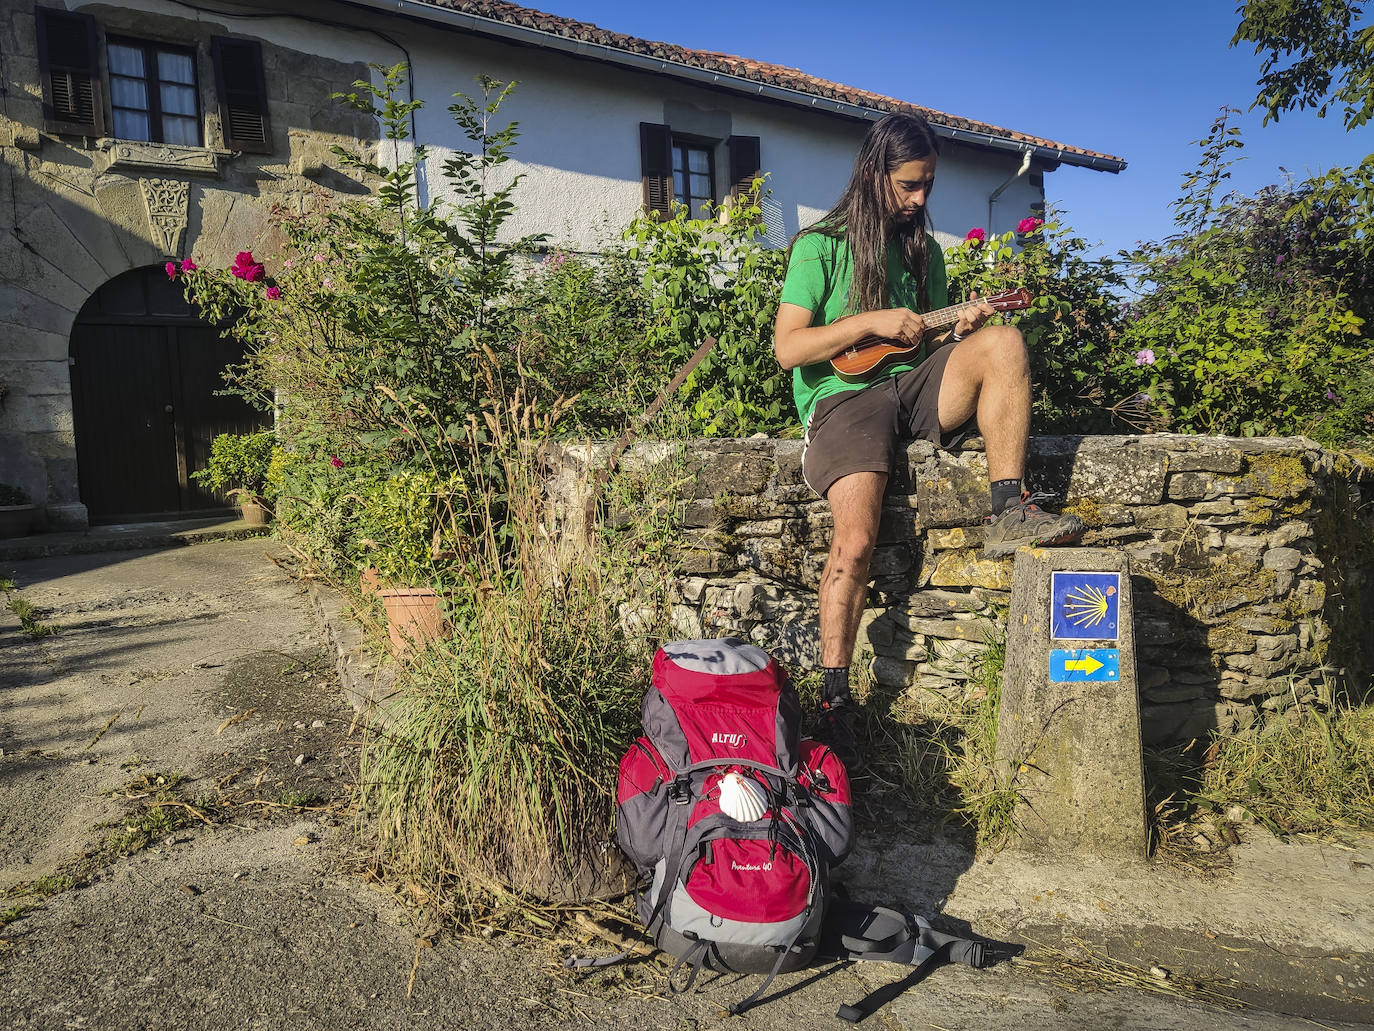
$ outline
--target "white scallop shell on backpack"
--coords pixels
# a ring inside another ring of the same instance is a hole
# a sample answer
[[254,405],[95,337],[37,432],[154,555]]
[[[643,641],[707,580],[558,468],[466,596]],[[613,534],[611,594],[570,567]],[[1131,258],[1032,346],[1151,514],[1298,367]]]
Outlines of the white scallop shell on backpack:
[[765,791],[756,781],[737,772],[730,772],[721,778],[719,786],[719,807],[724,814],[739,822],[752,822],[761,818],[767,809]]

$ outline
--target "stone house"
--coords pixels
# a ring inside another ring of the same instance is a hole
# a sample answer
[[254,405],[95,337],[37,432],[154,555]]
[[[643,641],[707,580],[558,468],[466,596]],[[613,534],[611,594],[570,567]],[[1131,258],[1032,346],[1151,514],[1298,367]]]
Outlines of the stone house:
[[121,4],[56,0],[0,0],[5,93],[0,112],[0,218],[8,223],[0,239],[0,481],[22,487],[40,504],[48,528],[181,515],[221,504],[187,478],[203,464],[213,435],[260,425],[265,417],[217,391],[221,371],[238,353],[188,307],[161,268],[171,258],[226,265],[243,248],[271,255],[270,214],[275,205],[296,208],[318,193],[359,194],[366,188],[332,168],[331,145],[378,146],[378,126],[330,99],[378,65],[408,62],[413,95],[430,103],[414,115],[414,135],[432,149],[420,187],[422,201],[443,196],[438,168],[464,140],[444,108],[454,91],[472,92],[478,73],[522,83],[501,113],[522,123],[512,169],[526,175],[511,233],[545,232],[559,245],[592,251],[642,207],[727,202],[738,183],[768,172],[767,223],[777,246],[824,212],[843,186],[855,146],[869,121],[888,110],[920,110],[943,138],[941,189],[931,214],[947,243],[975,224],[1003,232],[1044,201],[1043,175],[1065,163],[1117,173],[1121,159],[928,110],[772,65],[638,39],[509,4],[460,0],[305,0],[290,7],[242,0],[234,5],[147,0]]

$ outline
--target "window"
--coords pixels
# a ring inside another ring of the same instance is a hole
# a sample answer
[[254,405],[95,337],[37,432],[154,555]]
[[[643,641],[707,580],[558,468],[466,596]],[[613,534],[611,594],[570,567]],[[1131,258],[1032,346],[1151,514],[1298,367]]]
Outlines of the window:
[[204,145],[203,129],[205,109],[214,110],[217,99],[221,131],[220,144],[231,150],[270,154],[272,145],[261,45],[254,40],[215,36],[209,43],[215,74],[215,100],[201,97],[197,69],[198,48],[110,36],[105,42],[108,79],[108,107],[100,63],[100,29],[92,15],[38,7],[35,12],[46,129],[59,133],[101,136],[109,129],[117,139],[198,147]]
[[108,45],[111,106],[114,137],[121,139],[192,146],[201,145],[200,120],[193,51],[153,43],[110,39]]
[[688,206],[692,218],[707,218],[707,207],[715,201],[712,149],[706,146],[682,142],[673,139],[673,186],[675,200]]
[[[689,205],[693,217],[702,217],[707,202],[714,204],[725,199],[717,190],[715,151],[719,145],[708,140],[673,134],[670,126],[652,123],[640,123],[641,168],[645,207],[667,217],[674,202]],[[730,135],[725,141],[729,162],[730,198],[748,192],[761,168],[759,137]]]

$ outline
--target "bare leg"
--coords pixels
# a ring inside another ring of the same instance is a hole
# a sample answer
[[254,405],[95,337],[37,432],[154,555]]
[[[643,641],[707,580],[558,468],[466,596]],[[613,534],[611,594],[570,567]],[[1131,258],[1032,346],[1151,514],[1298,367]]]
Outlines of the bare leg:
[[882,500],[888,477],[886,473],[860,472],[850,474],[835,482],[827,493],[834,521],[833,537],[819,592],[821,648],[822,665],[826,667],[848,667],[852,661],[857,632],[866,598],[869,564],[876,541],[881,514]]
[[1020,331],[1008,326],[987,326],[955,345],[947,362],[939,393],[938,412],[942,429],[948,431],[958,427],[974,415],[985,442],[990,480],[1021,479],[1024,474],[1031,409],[1031,390],[1028,357]]

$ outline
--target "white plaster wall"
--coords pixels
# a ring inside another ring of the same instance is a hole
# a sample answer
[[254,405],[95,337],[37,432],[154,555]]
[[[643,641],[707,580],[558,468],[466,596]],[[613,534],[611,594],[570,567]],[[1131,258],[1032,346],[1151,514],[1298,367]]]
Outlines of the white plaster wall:
[[[760,136],[763,163],[785,238],[812,223],[830,208],[845,184],[865,124],[820,113],[812,113],[572,57],[404,22],[375,21],[408,50],[415,66],[414,91],[426,105],[416,116],[418,136],[431,148],[424,181],[427,194],[438,201],[452,196],[442,174],[443,163],[467,143],[447,110],[454,92],[476,94],[478,73],[520,82],[494,124],[519,121],[521,134],[503,174],[525,176],[516,197],[517,213],[506,225],[510,238],[544,231],[553,243],[591,251],[619,235],[641,205],[639,122],[665,122],[664,101],[730,113],[732,134]],[[939,239],[949,245],[976,224],[997,232],[1011,229],[1041,197],[1024,176],[1003,193],[989,226],[986,197],[1017,169],[1018,155],[976,151],[946,142],[932,214]],[[401,58],[400,50],[362,32],[333,29],[287,17],[228,21],[235,30],[259,34],[283,45],[337,58],[390,64]],[[717,170],[717,190],[723,189],[729,174],[721,147]],[[160,8],[160,0],[142,0]]]
[[[638,123],[665,121],[664,101],[731,113],[731,134],[760,136],[763,165],[788,238],[817,219],[836,201],[848,178],[855,152],[867,126],[848,119],[808,112],[563,56],[457,36],[416,43],[417,87],[429,104],[419,115],[419,133],[431,147],[429,186],[436,198],[447,192],[439,169],[462,138],[439,98],[476,89],[475,76],[482,72],[521,83],[501,112],[502,120],[518,119],[522,134],[507,169],[525,174],[517,199],[518,215],[508,224],[512,235],[546,231],[554,242],[591,250],[620,231],[642,205]],[[1019,166],[1019,155],[979,152],[947,142],[931,211],[943,243],[960,240],[971,225],[988,227],[987,198]],[[991,229],[1010,230],[1040,197],[1024,176],[999,197]],[[716,172],[719,191],[729,178],[722,151]]]

